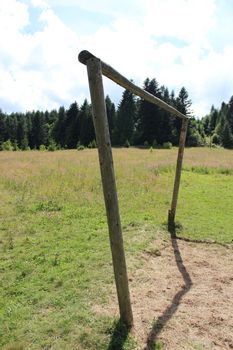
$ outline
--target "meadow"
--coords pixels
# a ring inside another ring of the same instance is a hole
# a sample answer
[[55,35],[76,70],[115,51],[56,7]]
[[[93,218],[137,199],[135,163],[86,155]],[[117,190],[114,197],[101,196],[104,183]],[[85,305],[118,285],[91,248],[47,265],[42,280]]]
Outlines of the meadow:
[[[82,151],[71,150],[50,152],[43,151],[0,152],[0,192],[1,196],[0,215],[0,348],[5,350],[36,349],[70,350],[75,349],[137,349],[137,342],[131,334],[126,340],[126,333],[115,316],[102,311],[109,308],[109,303],[116,304],[110,249],[98,160],[97,149],[86,149]],[[157,251],[153,244],[157,236],[169,239],[167,228],[167,214],[171,201],[177,149],[166,150],[129,148],[113,150],[120,209],[129,274],[144,264],[141,253],[150,250]],[[179,236],[193,240],[206,240],[231,245],[233,240],[233,151],[221,149],[197,148],[185,149],[184,163],[177,212],[177,229]]]

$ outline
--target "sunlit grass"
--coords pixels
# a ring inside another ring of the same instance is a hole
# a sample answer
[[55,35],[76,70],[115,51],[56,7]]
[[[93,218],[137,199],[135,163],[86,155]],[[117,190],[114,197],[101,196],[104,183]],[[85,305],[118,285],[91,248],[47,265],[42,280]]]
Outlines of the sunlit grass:
[[[97,150],[83,150],[85,151],[32,152],[0,152],[0,189],[1,195],[0,218],[0,347],[31,349],[104,349],[111,349],[114,320],[96,313],[95,305],[107,303],[112,292],[113,277],[103,197],[98,163]],[[167,213],[171,199],[176,159],[177,149],[167,150],[114,149],[114,157],[118,192],[127,259],[131,270],[135,268],[130,262],[130,257],[138,254],[149,246],[158,232],[166,232]],[[233,152],[220,149],[186,149],[185,154],[184,169],[177,212],[177,219],[182,229],[179,234],[194,239],[210,239],[227,243],[232,242],[233,206]],[[129,339],[124,345],[124,349],[134,349],[133,341]]]

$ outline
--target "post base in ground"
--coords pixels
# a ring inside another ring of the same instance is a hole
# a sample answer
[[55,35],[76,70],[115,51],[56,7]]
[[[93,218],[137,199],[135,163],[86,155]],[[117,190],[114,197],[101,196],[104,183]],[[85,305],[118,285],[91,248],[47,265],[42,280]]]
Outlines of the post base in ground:
[[175,216],[175,215],[173,211],[171,210],[169,210],[168,213],[168,230],[170,233],[172,238],[175,238],[176,237],[175,224],[175,220],[174,222]]

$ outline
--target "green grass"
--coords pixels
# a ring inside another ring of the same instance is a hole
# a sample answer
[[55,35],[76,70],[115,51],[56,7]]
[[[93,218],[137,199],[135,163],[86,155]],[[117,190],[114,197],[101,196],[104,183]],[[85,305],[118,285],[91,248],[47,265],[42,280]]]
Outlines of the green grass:
[[215,173],[213,172],[205,174],[184,172],[182,187],[177,218],[182,224],[182,235],[183,235],[189,238],[202,239],[208,239],[223,243],[231,243],[233,239],[232,227],[233,221],[233,176],[223,175],[217,170]]
[[[132,337],[128,335],[120,323],[103,311],[115,296],[111,258],[104,205],[96,150],[86,150],[82,152],[73,151],[45,152],[0,152],[0,190],[1,196],[0,221],[0,348],[11,350],[28,349],[134,349],[136,345]],[[127,259],[130,270],[136,269],[135,263],[130,258],[137,256],[144,250],[157,255],[158,250],[151,245],[158,231],[166,233],[167,210],[170,204],[175,166],[176,150],[156,150],[152,152],[145,150],[130,149],[128,150],[114,150],[114,154],[119,200]],[[233,206],[232,152],[219,150],[191,149],[186,151],[187,158],[182,176],[181,189],[177,213],[177,219],[181,228],[180,235],[196,239],[210,239],[225,243],[232,242]],[[221,158],[216,165],[216,158]]]

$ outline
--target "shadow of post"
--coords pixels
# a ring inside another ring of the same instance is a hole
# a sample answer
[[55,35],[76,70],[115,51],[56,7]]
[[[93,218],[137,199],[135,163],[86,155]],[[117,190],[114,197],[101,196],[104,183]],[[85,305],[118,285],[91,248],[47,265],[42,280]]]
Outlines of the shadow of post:
[[176,312],[183,297],[190,289],[192,285],[192,281],[190,276],[184,264],[180,253],[179,248],[176,237],[175,228],[171,234],[171,241],[173,249],[175,259],[177,267],[182,276],[184,281],[184,285],[182,286],[181,290],[176,293],[172,300],[170,305],[165,309],[163,313],[155,322],[152,329],[149,334],[147,340],[147,345],[145,350],[150,350],[155,349],[156,343],[158,336],[164,327]]
[[125,324],[120,320],[118,320],[115,324],[112,334],[110,342],[107,348],[107,350],[122,350],[125,343],[127,341],[130,330],[131,329],[127,328]]

